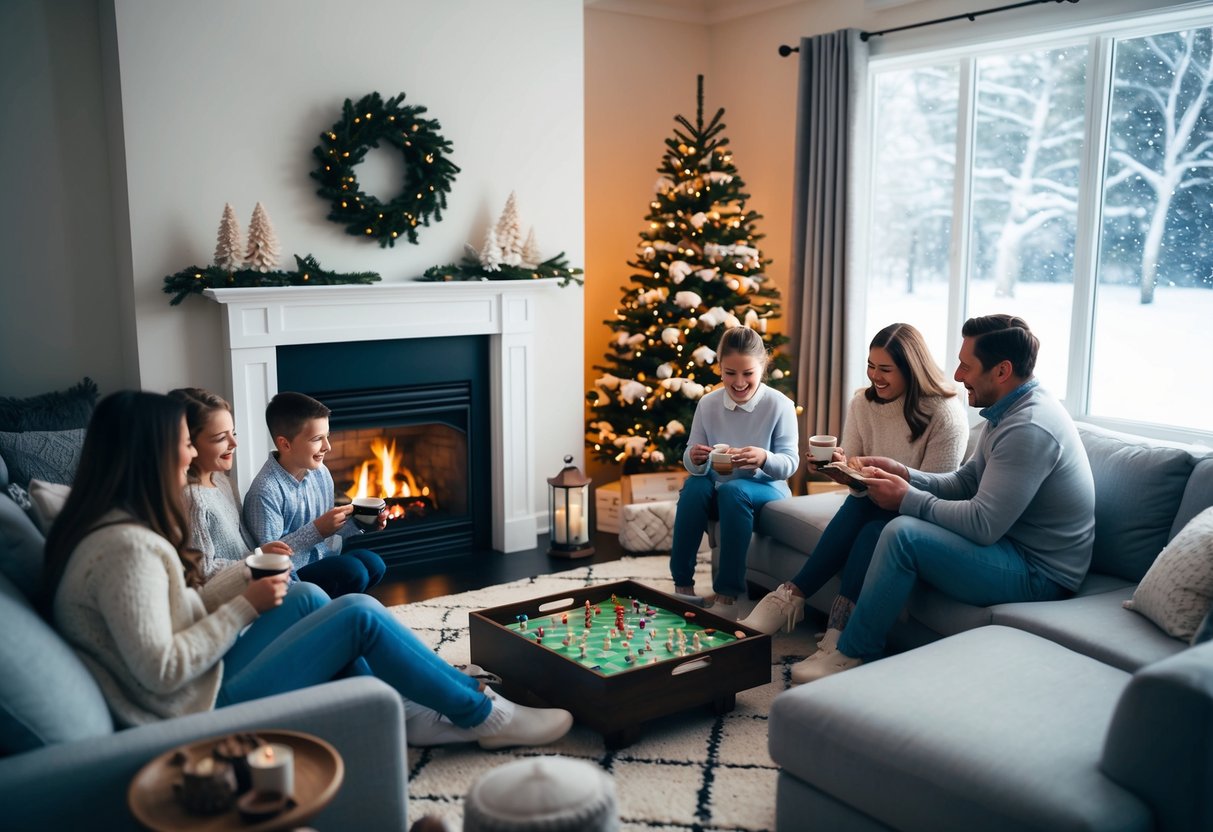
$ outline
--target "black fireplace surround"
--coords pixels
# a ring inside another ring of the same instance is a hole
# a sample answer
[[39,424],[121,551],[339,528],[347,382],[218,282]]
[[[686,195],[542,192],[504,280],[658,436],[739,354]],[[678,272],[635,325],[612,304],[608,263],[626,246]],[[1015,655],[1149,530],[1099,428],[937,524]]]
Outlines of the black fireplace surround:
[[[407,428],[433,425],[466,438],[466,453],[453,455],[466,470],[445,472],[442,479],[466,491],[441,495],[440,510],[423,517],[392,520],[383,531],[366,533],[356,541],[384,558],[390,573],[408,574],[413,567],[466,561],[468,557],[491,549],[491,480],[488,337],[480,335],[277,346],[278,390],[304,392],[331,408],[330,433],[335,437],[346,430]],[[349,471],[332,470],[339,502],[350,480]]]

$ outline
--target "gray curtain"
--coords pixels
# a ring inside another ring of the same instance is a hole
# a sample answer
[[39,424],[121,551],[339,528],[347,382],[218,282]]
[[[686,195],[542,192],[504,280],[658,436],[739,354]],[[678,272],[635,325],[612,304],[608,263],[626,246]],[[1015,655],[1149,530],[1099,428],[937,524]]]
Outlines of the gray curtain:
[[801,447],[807,447],[807,436],[817,433],[840,434],[849,396],[846,377],[845,347],[849,338],[846,309],[850,235],[848,217],[852,209],[849,182],[851,135],[862,77],[856,69],[865,50],[853,29],[801,39],[793,196],[793,248],[789,281],[789,332],[798,398],[803,405]]

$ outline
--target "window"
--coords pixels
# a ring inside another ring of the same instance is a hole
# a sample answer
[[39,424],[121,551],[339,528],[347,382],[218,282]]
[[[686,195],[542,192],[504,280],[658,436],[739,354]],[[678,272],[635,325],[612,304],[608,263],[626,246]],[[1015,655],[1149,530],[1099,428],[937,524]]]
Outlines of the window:
[[953,369],[964,318],[1005,311],[1025,317],[1043,342],[1036,374],[1076,416],[1146,433],[1207,442],[1213,437],[1213,381],[1204,364],[1213,354],[1213,67],[1213,13],[1203,17],[1116,29],[1080,37],[1067,34],[959,51],[871,61],[872,137],[864,331],[867,336],[897,319],[921,328],[942,366]]

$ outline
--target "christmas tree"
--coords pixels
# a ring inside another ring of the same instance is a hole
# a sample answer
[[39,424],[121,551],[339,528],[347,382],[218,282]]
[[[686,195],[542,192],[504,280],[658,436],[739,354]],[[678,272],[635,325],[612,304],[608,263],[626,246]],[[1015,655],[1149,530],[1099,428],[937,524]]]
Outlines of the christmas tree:
[[614,332],[598,377],[587,397],[591,410],[587,425],[587,444],[597,459],[624,463],[624,473],[671,468],[680,462],[698,399],[719,383],[715,350],[726,327],[745,325],[757,330],[774,355],[767,384],[791,395],[789,359],[777,350],[788,338],[766,330],[770,319],[780,317],[779,294],[762,271],[768,263],[756,245],[763,236],[754,229],[760,215],[746,208],[747,194],[723,133],[723,107],[705,124],[703,114],[703,76],[699,76],[696,123],[677,115],[673,138],[668,139],[635,259],[627,264],[635,270],[608,325]]

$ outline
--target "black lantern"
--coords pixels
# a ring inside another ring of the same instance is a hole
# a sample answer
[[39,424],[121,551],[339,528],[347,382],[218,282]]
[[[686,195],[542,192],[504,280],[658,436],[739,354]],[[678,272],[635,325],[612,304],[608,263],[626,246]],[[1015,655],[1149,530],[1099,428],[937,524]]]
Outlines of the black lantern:
[[549,555],[570,558],[580,558],[594,555],[594,550],[589,541],[589,485],[591,481],[576,466],[572,465],[573,457],[569,454],[563,458],[566,465],[558,475],[547,480],[549,487]]

